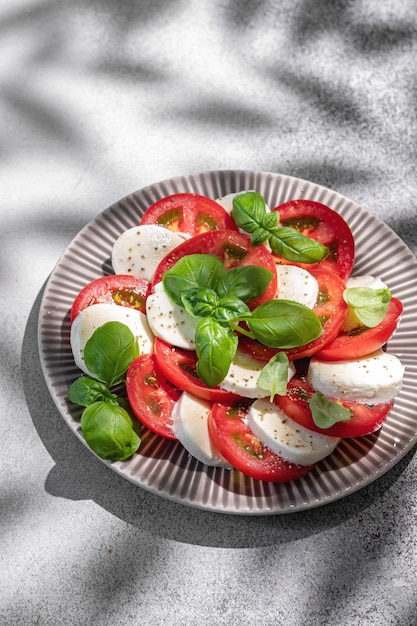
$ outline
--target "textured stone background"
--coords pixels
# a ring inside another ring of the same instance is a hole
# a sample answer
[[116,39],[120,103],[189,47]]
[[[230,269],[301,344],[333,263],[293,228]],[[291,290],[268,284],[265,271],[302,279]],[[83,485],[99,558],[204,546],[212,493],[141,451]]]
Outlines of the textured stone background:
[[294,175],[338,190],[388,223],[416,253],[416,100],[417,8],[414,1],[238,0],[91,0],[2,0],[0,11],[0,138],[1,239],[0,254],[1,313],[0,510],[1,544],[0,623],[6,625],[193,625],[379,626],[416,625],[417,467],[413,451],[380,480],[344,500],[310,512],[278,517],[250,518],[211,514],[173,504],[132,486],[99,463],[72,434],[55,409],[43,382],[37,352],[37,316],[45,280],[74,235],[97,213],[134,190],[170,176],[214,169],[256,169]]

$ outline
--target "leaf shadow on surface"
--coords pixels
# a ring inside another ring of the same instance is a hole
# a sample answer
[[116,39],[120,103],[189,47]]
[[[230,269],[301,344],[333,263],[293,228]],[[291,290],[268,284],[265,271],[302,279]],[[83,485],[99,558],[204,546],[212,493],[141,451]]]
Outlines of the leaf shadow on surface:
[[141,530],[172,540],[199,545],[223,547],[256,547],[288,543],[342,524],[352,517],[360,515],[391,490],[391,502],[395,495],[394,486],[408,466],[414,455],[414,451],[410,451],[396,466],[378,480],[346,498],[319,508],[290,514],[268,516],[220,514],[198,509],[172,502],[144,490],[122,477],[98,460],[72,432],[58,412],[47,389],[42,373],[37,344],[37,328],[42,290],[33,306],[27,324],[22,349],[22,377],[25,396],[34,425],[45,447],[55,463],[46,480],[45,490],[53,496],[76,500],[90,499],[115,516]]

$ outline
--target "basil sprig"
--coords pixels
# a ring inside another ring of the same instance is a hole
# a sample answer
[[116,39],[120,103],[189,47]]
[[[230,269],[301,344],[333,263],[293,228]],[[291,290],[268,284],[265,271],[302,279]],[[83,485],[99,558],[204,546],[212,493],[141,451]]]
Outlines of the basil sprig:
[[270,401],[272,402],[275,395],[285,396],[286,394],[288,378],[289,362],[288,357],[285,352],[279,352],[273,356],[263,368],[258,378],[257,384],[261,388],[270,392]]
[[129,458],[140,446],[139,423],[135,423],[135,429],[129,413],[126,399],[110,391],[112,387],[122,382],[130,364],[139,354],[138,346],[133,334],[127,326],[119,322],[108,322],[95,330],[85,345],[84,352],[86,367],[93,376],[81,376],[72,383],[68,391],[68,399],[73,403],[84,407],[81,417],[81,430],[88,445],[100,457],[107,460],[124,460]]
[[357,325],[363,325],[371,328],[377,326],[385,317],[389,303],[392,297],[391,292],[387,289],[374,289],[367,287],[353,287],[345,289],[343,297],[346,302],[358,321]]
[[[306,344],[320,336],[322,332],[322,326],[319,319],[311,309],[292,301],[282,300],[272,300],[260,305],[251,311],[246,303],[262,294],[272,278],[271,272],[258,266],[238,266],[227,271],[220,259],[212,255],[202,254],[196,254],[183,257],[163,275],[163,286],[170,299],[187,311],[189,315],[199,319],[195,335],[197,358],[197,373],[207,386],[213,387],[219,384],[225,377],[233,360],[238,344],[238,333],[244,334],[270,347],[291,348]],[[248,327],[242,326],[243,321]]]
[[267,212],[264,199],[258,192],[250,191],[234,197],[233,202],[232,217],[237,225],[243,230],[251,234],[251,243],[255,246],[268,242],[274,253],[292,262],[315,263],[324,259],[328,253],[328,248],[313,239],[305,236],[295,229],[290,227],[279,226],[279,211]]

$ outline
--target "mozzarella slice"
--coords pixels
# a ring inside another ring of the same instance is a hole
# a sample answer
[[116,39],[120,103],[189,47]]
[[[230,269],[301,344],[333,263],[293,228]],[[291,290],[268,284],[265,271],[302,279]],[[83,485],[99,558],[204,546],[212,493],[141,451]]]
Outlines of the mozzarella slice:
[[71,327],[70,341],[75,363],[85,374],[92,375],[85,366],[83,354],[85,346],[88,340],[97,328],[110,321],[117,321],[122,323],[129,327],[138,342],[139,349],[141,354],[149,353],[153,353],[153,344],[154,338],[150,329],[145,315],[137,310],[113,304],[94,304],[81,311],[75,319]]
[[302,465],[311,465],[331,454],[341,439],[317,433],[299,425],[287,416],[279,407],[265,399],[258,399],[252,405],[245,419],[247,424],[255,436],[259,438],[263,444],[286,461]]
[[[252,398],[264,398],[269,395],[268,392],[257,385],[258,378],[262,370],[266,363],[258,360],[242,351],[238,349],[228,371],[227,375],[219,385],[222,389],[233,392],[245,397]],[[289,381],[295,373],[295,370],[292,362],[289,362],[288,379]]]
[[369,404],[376,404],[390,401],[398,394],[401,388],[404,374],[404,367],[398,358],[394,355],[387,353],[381,349],[363,358],[347,361],[327,362],[312,358],[309,365],[307,379],[314,388],[330,398],[345,400]]
[[223,457],[214,445],[209,435],[208,426],[208,418],[211,408],[211,404],[184,392],[175,405],[173,411],[173,430],[175,435],[187,451],[198,460],[207,465],[223,467],[230,469],[230,465]]
[[168,343],[177,347],[190,350],[195,350],[195,331],[199,320],[188,314],[185,309],[172,302],[164,290],[162,283],[158,283],[154,288],[154,292],[148,296],[146,303],[146,310],[148,323],[154,335]]
[[364,276],[349,277],[346,281],[346,288],[361,287],[368,287],[375,290],[382,289],[388,289],[387,285],[379,278],[376,278],[370,275],[362,275]]
[[316,305],[319,291],[318,283],[314,276],[304,269],[297,266],[276,264],[276,268],[278,280],[278,290],[276,296],[277,299],[282,299],[291,300],[306,306],[312,308]]
[[155,225],[143,225],[128,229],[118,237],[113,246],[112,253],[112,265],[116,274],[131,274],[145,279],[151,282],[157,267],[162,259],[169,252],[184,241],[184,237],[181,235],[161,226]]

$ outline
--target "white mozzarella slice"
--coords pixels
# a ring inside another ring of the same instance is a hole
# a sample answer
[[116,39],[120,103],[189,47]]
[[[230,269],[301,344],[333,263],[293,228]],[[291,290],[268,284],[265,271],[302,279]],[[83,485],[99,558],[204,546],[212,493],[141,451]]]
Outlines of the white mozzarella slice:
[[[234,197],[254,190],[243,190],[245,191],[233,192],[228,194],[220,198],[217,198],[216,201],[219,204],[230,214],[232,213],[233,207],[233,201]],[[266,210],[269,211],[269,208],[266,204]]]
[[[270,394],[267,391],[258,386],[257,382],[260,374],[266,363],[258,360],[242,351],[238,349],[228,371],[227,375],[219,385],[222,389],[250,398],[264,398]],[[290,362],[288,372],[288,381],[295,375],[295,370],[292,362]]]
[[72,324],[71,328],[70,341],[75,363],[84,373],[92,375],[87,369],[84,362],[84,349],[87,342],[96,329],[108,322],[113,321],[117,321],[122,323],[129,327],[136,339],[141,354],[152,353],[153,349],[154,338],[150,329],[145,315],[137,310],[112,304],[94,304],[81,311],[77,316]]
[[387,285],[379,278],[374,277],[370,275],[362,275],[364,276],[349,277],[346,281],[346,288],[362,287],[366,287],[377,290],[380,289],[388,289]]
[[184,392],[174,406],[173,413],[173,429],[174,433],[180,442],[189,453],[198,460],[207,465],[223,467],[230,469],[230,465],[223,457],[214,445],[209,435],[208,426],[208,418],[211,408],[211,404]]
[[161,260],[173,249],[180,244],[184,242],[184,237],[181,235],[161,226],[155,225],[143,225],[130,228],[120,235],[113,245],[112,254],[112,265],[116,274],[131,274],[145,279],[151,282],[153,278],[155,271]]
[[154,292],[148,296],[146,303],[146,310],[148,323],[154,335],[168,343],[177,347],[190,350],[195,350],[195,331],[199,320],[189,315],[185,309],[172,302],[164,290],[162,283],[158,283],[154,288]]
[[313,309],[317,301],[319,290],[317,281],[314,276],[304,269],[297,266],[276,264],[276,268],[278,281],[278,290],[276,296],[277,299],[282,299],[291,300]]
[[404,374],[404,367],[398,358],[394,355],[387,353],[381,349],[365,357],[347,361],[327,362],[312,358],[309,365],[307,379],[314,388],[330,398],[345,400],[369,404],[376,404],[390,401],[398,394],[401,388]]
[[259,438],[263,444],[286,461],[302,465],[311,465],[331,454],[341,439],[317,433],[299,425],[287,416],[279,407],[265,399],[259,399],[254,402],[249,410],[245,421],[255,436]]

